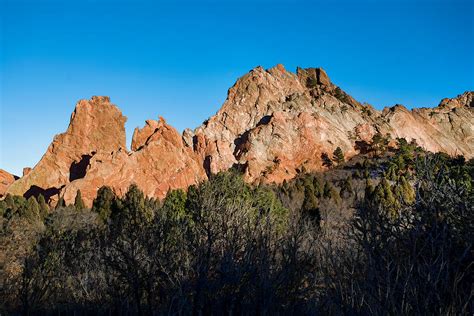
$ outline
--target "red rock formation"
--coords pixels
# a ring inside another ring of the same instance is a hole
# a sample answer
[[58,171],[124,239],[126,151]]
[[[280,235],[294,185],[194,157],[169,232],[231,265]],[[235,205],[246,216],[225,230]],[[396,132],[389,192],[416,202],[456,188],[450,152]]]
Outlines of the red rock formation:
[[31,172],[32,168],[28,167],[24,167],[22,173],[22,175],[23,177],[27,175]]
[[321,153],[331,153],[340,146],[348,159],[357,153],[355,146],[357,141],[369,141],[376,132],[389,133],[394,137],[404,137],[408,140],[416,139],[419,144],[431,151],[442,151],[452,154],[462,154],[469,158],[474,157],[474,123],[473,92],[467,92],[453,99],[444,99],[437,108],[408,110],[401,105],[378,111],[369,105],[362,105],[331,82],[325,71],[319,68],[298,69],[296,74],[286,71],[282,64],[268,70],[258,67],[241,77],[229,91],[227,99],[220,110],[194,131],[188,129],[181,135],[161,118],[157,121],[149,119],[143,128],[134,131],[130,153],[125,148],[124,116],[106,97],[95,97],[88,101],[80,101],[77,105],[67,132],[56,137],[41,160],[32,171],[9,187],[8,192],[25,195],[43,193],[55,200],[58,194],[63,195],[67,203],[73,203],[77,190],[81,190],[83,198],[89,207],[100,186],[110,185],[118,195],[123,195],[131,183],[136,183],[148,196],[163,198],[169,189],[186,188],[207,178],[207,174],[221,171],[237,165],[244,170],[246,180],[250,182],[280,182],[293,177],[303,168],[308,171],[322,170]]
[[0,169],[0,198],[4,196],[6,192],[8,187],[18,178],[2,169]]
[[163,118],[158,121],[148,120],[144,128],[135,130],[131,147],[137,150],[130,153],[122,150],[111,153],[104,152],[96,155],[91,159],[87,173],[84,178],[72,182],[64,188],[63,192],[65,201],[73,202],[78,188],[87,206],[91,204],[96,195],[96,191],[103,185],[108,185],[120,196],[126,193],[129,186],[133,183],[137,184],[147,196],[161,198],[165,196],[170,189],[187,188],[190,184],[195,184],[206,179],[206,175],[202,166],[202,162],[190,147],[186,146],[180,134],[165,122]]
[[9,187],[8,192],[24,196],[43,194],[47,198],[57,195],[61,189],[74,180],[84,177],[89,161],[95,154],[105,152],[109,153],[125,147],[125,131],[124,124],[126,119],[115,105],[111,104],[108,97],[94,97],[90,100],[82,100],[77,103],[74,111],[71,116],[69,127],[65,133],[57,135],[42,158],[30,173],[21,178]]
[[369,105],[362,105],[331,82],[325,71],[319,68],[302,69],[298,68],[296,75],[286,71],[280,64],[268,70],[258,67],[238,80],[236,84],[229,90],[229,95],[222,108],[193,133],[187,130],[185,136],[189,142],[193,136],[195,149],[205,161],[205,167],[212,173],[227,169],[236,164],[244,166],[246,179],[251,182],[279,182],[294,177],[303,165],[307,171],[322,170],[321,153],[331,153],[340,146],[348,158],[356,154],[355,143],[359,140],[368,142],[376,132],[389,133],[394,137],[404,137],[409,140],[416,139],[420,145],[431,151],[442,151],[452,154],[461,154],[471,158],[474,154],[472,92],[468,92],[454,99],[444,99],[438,108],[408,110],[402,106],[397,106],[378,111]]

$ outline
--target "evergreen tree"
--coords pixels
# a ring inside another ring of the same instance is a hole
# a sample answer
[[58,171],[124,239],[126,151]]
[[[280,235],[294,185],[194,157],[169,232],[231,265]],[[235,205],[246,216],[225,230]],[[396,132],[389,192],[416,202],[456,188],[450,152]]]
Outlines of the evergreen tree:
[[331,185],[327,180],[324,185],[323,192],[323,197],[326,198],[331,198],[332,194],[332,187]]
[[344,162],[345,161],[344,154],[341,148],[339,147],[338,147],[334,150],[333,155],[333,161],[334,161],[338,164],[340,164]]
[[63,197],[64,196],[60,196],[60,197],[56,205],[55,209],[59,209],[59,208],[67,206],[66,205],[65,201]]
[[23,212],[22,216],[26,216],[28,218],[32,220],[37,219],[39,219],[40,215],[39,205],[37,201],[34,196],[30,196],[27,201],[26,207],[23,210],[24,214]]
[[16,211],[15,201],[14,200],[12,195],[11,194],[7,194],[3,202],[4,202],[4,217],[8,218],[8,219],[12,217]]
[[403,175],[400,178],[399,186],[401,190],[401,195],[402,201],[406,204],[410,205],[414,203],[416,198],[415,190],[414,189],[406,179]]
[[320,211],[318,205],[318,200],[314,194],[308,193],[309,194],[305,194],[305,196],[302,207],[302,212],[307,216],[313,221],[317,223],[319,225],[321,218]]
[[392,181],[396,181],[398,180],[398,176],[397,172],[398,168],[394,163],[390,163],[390,164],[386,172],[385,173],[385,177],[390,180]]
[[43,218],[44,219],[48,214],[50,210],[48,205],[45,200],[44,196],[41,193],[38,197],[39,211],[41,218]]
[[80,190],[77,190],[77,191],[74,204],[76,211],[82,211],[85,207],[84,203],[82,199],[82,195]]
[[365,182],[365,198],[368,202],[369,201],[373,199],[374,189],[374,188],[370,180],[370,179],[367,178]]
[[143,193],[136,184],[132,184],[129,188],[123,199],[120,200],[121,204],[116,204],[112,208],[112,218],[121,225],[127,224],[134,225],[140,225],[149,222],[152,218],[152,211],[145,202],[145,198]]
[[348,197],[352,196],[353,192],[353,190],[352,181],[350,177],[348,177],[342,182],[341,187],[341,196],[344,197]]
[[356,179],[362,179],[362,176],[360,171],[358,170],[356,170],[352,175],[353,178]]
[[399,208],[399,203],[392,191],[392,187],[386,178],[382,178],[380,182],[375,188],[373,196],[373,201],[371,201],[380,207],[385,210],[386,213],[395,218],[396,213]]
[[374,156],[377,157],[385,152],[389,143],[390,137],[390,135],[388,134],[384,136],[380,133],[378,132],[373,136],[370,147],[373,152],[374,152]]
[[319,177],[314,177],[313,182],[313,186],[315,195],[317,198],[321,198],[323,195],[324,191],[323,187],[324,187]]
[[172,190],[168,191],[167,195],[164,200],[162,210],[166,212],[171,218],[182,219],[186,214],[186,205],[187,199],[186,194],[183,190],[180,189],[176,190]]
[[99,216],[104,222],[110,217],[112,210],[112,205],[116,197],[114,193],[110,187],[106,186],[102,186],[97,193],[97,197],[93,200],[92,211],[96,212]]
[[5,201],[1,200],[0,201],[0,218],[4,216],[5,213],[7,208],[6,203]]

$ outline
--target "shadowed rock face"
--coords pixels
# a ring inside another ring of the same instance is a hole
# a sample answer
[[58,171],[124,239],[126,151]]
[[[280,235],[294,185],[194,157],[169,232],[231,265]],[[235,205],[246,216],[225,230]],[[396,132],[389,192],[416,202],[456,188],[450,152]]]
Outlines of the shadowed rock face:
[[238,166],[244,173],[248,182],[279,182],[294,177],[301,168],[311,171],[323,169],[321,162],[321,153],[332,153],[339,145],[348,159],[357,153],[356,145],[370,140],[376,132],[386,133],[409,140],[414,139],[422,146],[431,151],[443,151],[449,154],[462,154],[469,158],[474,156],[474,109],[473,92],[467,92],[453,99],[443,99],[437,108],[409,110],[399,105],[379,111],[368,105],[362,105],[331,82],[325,71],[320,68],[298,69],[296,74],[286,71],[282,64],[266,70],[258,66],[238,80],[229,90],[227,99],[219,111],[194,131],[187,129],[181,135],[161,118],[157,120],[147,120],[145,127],[135,129],[130,152],[125,149],[125,118],[107,97],[93,97],[90,101],[82,100],[77,104],[67,131],[57,136],[39,163],[30,172],[10,186],[8,192],[18,194],[42,191],[59,193],[51,197],[52,204],[62,194],[67,203],[72,203],[79,188],[87,205],[91,205],[98,189],[103,185],[110,185],[118,195],[123,195],[131,183],[135,183],[149,196],[163,198],[169,189],[184,188],[206,179],[207,175]]

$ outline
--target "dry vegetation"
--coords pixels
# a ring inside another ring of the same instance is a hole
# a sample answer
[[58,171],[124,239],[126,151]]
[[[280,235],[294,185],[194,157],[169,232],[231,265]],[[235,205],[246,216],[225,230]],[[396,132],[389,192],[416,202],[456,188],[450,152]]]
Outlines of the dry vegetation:
[[220,173],[198,186],[191,186],[187,192],[173,190],[162,202],[146,198],[136,186],[132,186],[123,198],[117,198],[109,188],[102,188],[91,210],[84,208],[79,197],[74,205],[45,210],[44,203],[10,196],[0,203],[2,215],[1,246],[1,313],[37,314],[62,312],[114,314],[380,314],[470,314],[473,310],[473,252],[472,245],[474,228],[473,161],[425,153],[404,142],[396,152],[384,152],[374,157],[361,156],[344,163],[340,156],[330,171],[319,174],[302,174],[292,181],[278,186],[249,187],[236,172]]

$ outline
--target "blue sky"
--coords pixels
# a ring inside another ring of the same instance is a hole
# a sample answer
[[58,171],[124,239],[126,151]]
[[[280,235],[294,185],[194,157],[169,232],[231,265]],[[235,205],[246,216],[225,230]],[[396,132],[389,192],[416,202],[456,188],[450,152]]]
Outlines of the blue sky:
[[34,166],[40,159],[55,134],[65,131],[76,101],[96,95],[109,95],[127,117],[127,139],[129,143],[134,127],[143,126],[145,120],[162,116],[179,130],[189,127],[194,128],[217,111],[225,99],[227,90],[239,76],[258,65],[268,68],[282,62],[287,69],[294,71],[298,67],[324,67],[333,81],[359,100],[367,102],[379,108],[399,103],[409,107],[434,106],[444,97],[453,97],[474,87],[474,1],[441,0],[433,1],[252,1],[104,1],[0,0],[0,168],[19,174],[24,166]]

